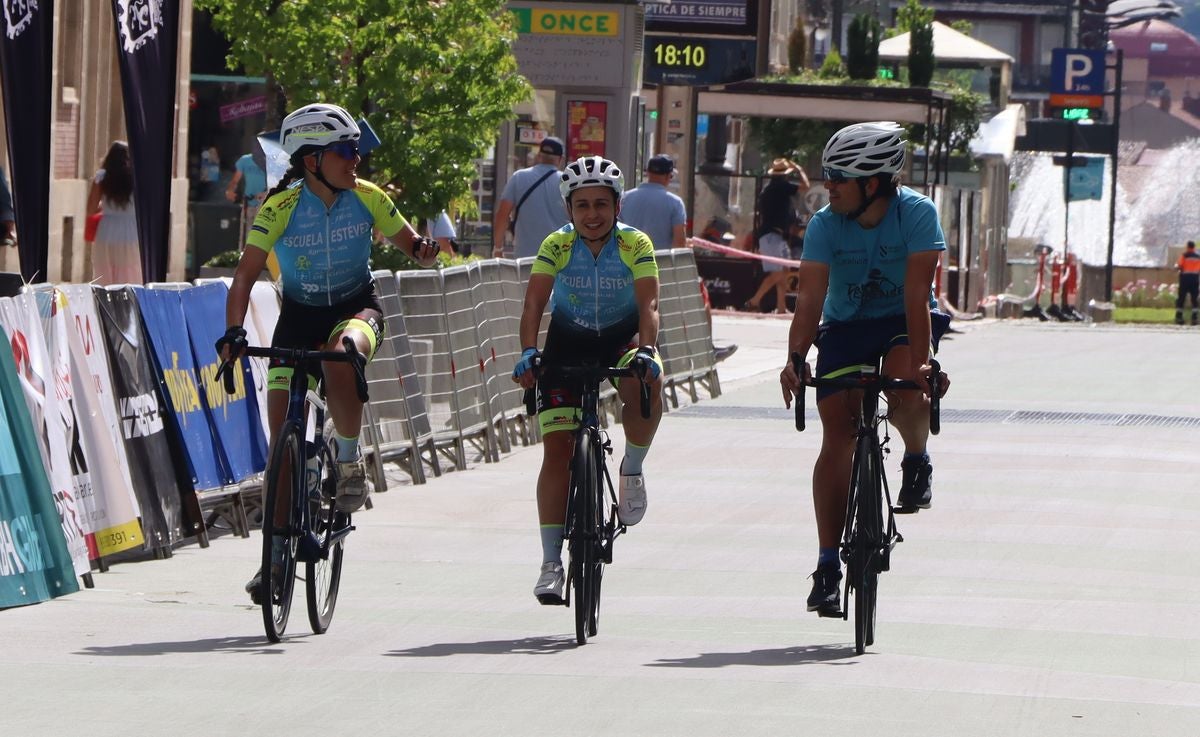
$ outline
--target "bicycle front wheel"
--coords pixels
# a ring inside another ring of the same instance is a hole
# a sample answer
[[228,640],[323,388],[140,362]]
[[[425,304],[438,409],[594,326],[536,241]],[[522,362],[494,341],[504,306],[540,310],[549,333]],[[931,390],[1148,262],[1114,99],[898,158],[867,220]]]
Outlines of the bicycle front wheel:
[[339,591],[346,530],[350,523],[350,516],[336,511],[334,503],[336,492],[335,460],[327,444],[322,443],[318,451],[324,471],[319,487],[319,496],[309,499],[312,526],[320,545],[320,558],[306,563],[306,594],[310,626],[315,634],[322,634],[326,632],[332,619]]
[[[259,596],[266,635],[271,642],[279,642],[286,628],[290,611],[296,572],[296,556],[299,533],[303,527],[301,507],[295,501],[303,499],[304,473],[304,441],[299,425],[290,420],[282,428],[272,452],[266,475],[266,495],[262,524],[263,538],[261,580]],[[277,553],[274,538],[282,539],[282,550]]]
[[580,646],[586,644],[588,637],[596,633],[600,567],[598,552],[599,507],[600,491],[593,448],[588,431],[584,428],[579,434],[573,459],[571,480],[572,518],[569,522],[572,532],[570,540],[570,557],[573,603],[577,642]]
[[865,438],[859,441],[856,451],[857,471],[854,548],[855,628],[856,652],[861,655],[874,641],[878,579],[881,551],[883,545],[881,465],[874,438]]

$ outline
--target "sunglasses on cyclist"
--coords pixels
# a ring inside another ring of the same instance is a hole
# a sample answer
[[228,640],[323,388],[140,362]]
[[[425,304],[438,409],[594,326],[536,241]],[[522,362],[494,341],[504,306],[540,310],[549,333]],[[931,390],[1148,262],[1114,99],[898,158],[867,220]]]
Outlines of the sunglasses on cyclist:
[[333,153],[339,157],[346,160],[352,160],[360,154],[357,141],[343,141],[329,145],[325,150]]
[[846,173],[840,170],[828,167],[822,167],[822,173],[824,180],[831,181],[839,183],[858,178],[851,176],[847,176]]

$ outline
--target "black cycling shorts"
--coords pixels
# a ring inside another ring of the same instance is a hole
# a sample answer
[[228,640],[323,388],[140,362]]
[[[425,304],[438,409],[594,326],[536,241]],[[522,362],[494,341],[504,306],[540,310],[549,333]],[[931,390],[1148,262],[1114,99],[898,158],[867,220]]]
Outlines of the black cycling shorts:
[[[350,299],[331,305],[312,306],[296,302],[284,296],[279,317],[271,343],[272,347],[318,349],[325,347],[336,334],[352,324],[366,334],[370,345],[369,361],[385,332],[382,307],[372,284],[368,289]],[[290,362],[280,359],[272,359],[269,364],[268,388],[288,390],[292,366]]]

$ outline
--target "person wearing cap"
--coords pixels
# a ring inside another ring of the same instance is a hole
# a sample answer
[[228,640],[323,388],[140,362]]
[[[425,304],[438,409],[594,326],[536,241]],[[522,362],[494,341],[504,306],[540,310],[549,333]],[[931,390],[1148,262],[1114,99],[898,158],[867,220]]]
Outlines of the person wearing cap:
[[685,235],[686,212],[682,198],[666,189],[675,173],[675,165],[672,157],[665,154],[656,154],[649,159],[645,169],[646,181],[637,187],[626,192],[621,201],[621,219],[649,236],[656,250],[662,250],[685,247]]
[[[763,255],[778,258],[791,258],[789,241],[796,219],[795,196],[809,189],[809,182],[802,168],[787,158],[776,158],[768,170],[768,181],[758,196],[759,225],[756,231],[759,252]],[[776,298],[775,309],[776,313],[786,313],[785,292],[788,272],[783,264],[763,260],[762,265],[764,278],[755,294],[743,306],[748,310],[759,311],[761,301],[769,291],[774,290]]]
[[567,224],[569,220],[559,190],[559,171],[563,161],[564,145],[559,138],[547,136],[539,146],[536,162],[533,166],[515,171],[506,184],[495,209],[493,224],[493,257],[504,256],[505,234],[511,230],[513,237],[512,255],[517,258],[535,256],[545,237]]

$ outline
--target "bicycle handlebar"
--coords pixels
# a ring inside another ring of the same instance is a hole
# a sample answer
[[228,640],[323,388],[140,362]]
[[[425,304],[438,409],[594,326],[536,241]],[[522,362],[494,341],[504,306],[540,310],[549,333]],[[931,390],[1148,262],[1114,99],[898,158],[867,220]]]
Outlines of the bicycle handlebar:
[[[862,374],[833,378],[814,378],[804,379],[803,370],[803,363],[797,353],[792,353],[793,369],[801,380],[799,391],[796,395],[795,412],[795,424],[797,431],[805,431],[804,407],[805,386],[875,391],[923,389],[917,383],[876,374]],[[941,365],[936,359],[931,359],[932,374],[929,378],[930,400],[930,432],[934,435],[940,434]]]
[[[532,369],[536,375],[544,372],[551,376],[590,385],[607,379],[632,377],[638,379],[640,386],[640,413],[645,420],[650,418],[650,392],[649,385],[645,378],[645,367],[641,366],[640,359],[635,359],[631,365],[624,367],[611,367],[584,365],[542,367],[542,356],[535,356],[532,362]],[[526,389],[524,399],[528,415],[532,416],[536,414],[535,389]]]
[[[293,363],[330,362],[342,362],[351,363],[355,369],[356,390],[360,401],[365,402],[369,399],[365,371],[366,359],[358,350],[352,339],[343,335],[342,344],[346,351],[317,351],[301,348],[290,348],[255,346],[249,346],[240,354],[247,357],[258,357],[272,359],[279,359]],[[221,380],[227,393],[232,394],[236,391],[233,373],[233,366],[237,358],[222,361],[214,378]]]

